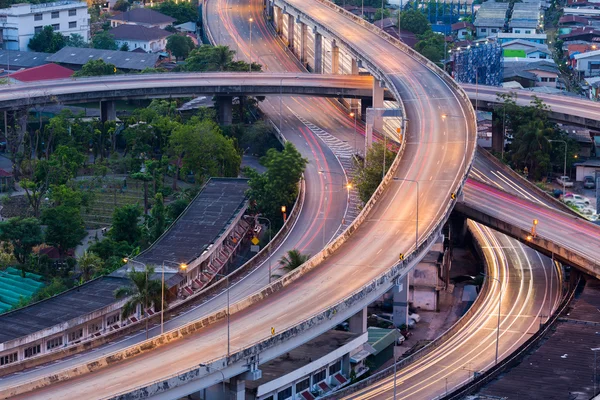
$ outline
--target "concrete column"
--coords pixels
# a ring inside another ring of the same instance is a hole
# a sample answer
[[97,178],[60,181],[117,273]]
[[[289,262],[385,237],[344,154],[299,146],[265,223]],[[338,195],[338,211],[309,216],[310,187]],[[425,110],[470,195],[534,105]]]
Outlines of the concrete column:
[[303,23],[299,22],[300,26],[300,41],[299,58],[301,63],[305,66],[306,66],[307,60],[307,25]]
[[352,58],[351,61],[351,72],[349,72],[353,75],[357,75],[359,74],[359,70],[358,61],[354,58]]
[[277,33],[281,34],[283,31],[283,11],[281,8],[277,8],[278,12],[279,13],[276,13],[277,20],[276,23],[276,28]]
[[349,353],[342,356],[342,371],[341,369],[342,374],[348,377],[350,376],[351,370],[350,359],[350,355]]
[[100,104],[100,119],[102,122],[111,121],[115,121],[116,119],[116,106],[114,101],[101,101]]
[[232,96],[216,96],[216,105],[218,109],[218,116],[219,122],[223,125],[232,125]]
[[[372,100],[373,104],[373,108],[384,108],[384,86],[383,82],[377,79],[374,79],[373,84],[373,96]],[[383,117],[375,117],[373,127],[377,131],[381,132],[383,127]],[[368,143],[372,143],[372,141]]]
[[366,307],[354,315],[349,319],[349,331],[353,333],[361,334],[367,331],[367,309]]
[[229,379],[230,400],[245,400],[245,380],[239,376],[233,377]]
[[288,14],[288,31],[287,33],[288,47],[293,51],[295,47],[295,21],[294,17],[290,14]]
[[314,35],[314,61],[315,63],[314,68],[314,72],[318,74],[323,73],[322,48],[322,34],[318,33],[316,27],[313,29]]
[[409,273],[400,279],[400,283],[392,288],[393,292],[393,323],[398,327],[404,324],[408,325],[408,318],[409,312],[408,308],[409,284]]
[[331,61],[332,69],[331,73],[334,74],[339,74],[340,72],[340,66],[339,62],[340,56],[340,50],[338,46],[337,45],[335,40],[332,41],[331,52]]

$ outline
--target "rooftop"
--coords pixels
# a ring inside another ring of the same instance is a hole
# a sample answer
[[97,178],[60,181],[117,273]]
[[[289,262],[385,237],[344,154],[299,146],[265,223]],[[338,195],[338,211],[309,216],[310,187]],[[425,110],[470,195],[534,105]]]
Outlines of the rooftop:
[[600,50],[596,50],[594,51],[590,51],[583,53],[574,54],[573,58],[577,60],[586,58],[600,56]]
[[9,75],[10,78],[23,82],[29,82],[47,80],[69,78],[74,74],[74,71],[65,67],[52,63],[47,64],[18,71]]
[[159,54],[142,54],[123,51],[104,50],[89,48],[80,48],[66,47],[55,53],[48,56],[47,61],[56,63],[76,65],[81,66],[91,60],[102,59],[106,62],[113,64],[119,69],[138,70],[142,70],[146,68],[154,68],[159,60]]
[[110,29],[109,33],[113,35],[115,40],[125,40],[146,41],[162,39],[172,35],[172,33],[160,28],[154,27],[148,27],[141,25],[120,24],[117,27]]
[[0,50],[0,65],[6,66],[6,65],[10,64],[10,69],[29,68],[42,65],[48,63],[47,58],[53,54],[48,53],[34,52],[28,52]]
[[91,281],[85,284],[62,293],[53,297],[14,311],[0,315],[0,343],[22,337],[76,318],[107,306],[115,302],[114,292],[117,288],[129,284],[129,280],[117,277],[105,276]]
[[462,21],[460,22],[458,22],[451,25],[451,30],[454,31],[455,31],[466,28],[469,29],[473,29],[474,27],[473,23]]
[[158,12],[149,8],[136,8],[125,12],[115,15],[109,19],[112,20],[138,23],[141,24],[153,25],[166,24],[171,24],[176,21],[176,19]]
[[529,34],[513,33],[499,32],[497,35],[498,39],[511,39],[528,38],[526,39],[546,40],[547,38],[547,34],[543,33],[535,34]]

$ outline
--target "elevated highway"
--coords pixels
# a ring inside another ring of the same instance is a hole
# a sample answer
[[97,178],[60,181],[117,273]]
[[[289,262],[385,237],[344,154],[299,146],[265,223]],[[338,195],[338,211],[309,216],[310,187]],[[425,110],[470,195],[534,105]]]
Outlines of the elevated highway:
[[[198,368],[199,362],[211,362],[229,376],[245,371],[258,356],[264,361],[300,341],[319,334],[361,309],[392,286],[394,278],[406,272],[426,251],[448,216],[453,204],[451,194],[459,191],[472,159],[476,134],[472,109],[466,99],[447,77],[441,77],[433,66],[423,67],[423,60],[383,34],[340,14],[336,9],[317,1],[296,1],[292,6],[299,14],[315,16],[309,21],[329,35],[334,35],[342,41],[351,39],[353,48],[394,95],[403,101],[406,116],[410,121],[405,137],[402,158],[395,162],[391,174],[399,179],[394,180],[389,177],[387,190],[379,190],[376,201],[367,205],[368,212],[359,217],[363,225],[352,227],[324,252],[317,254],[310,263],[257,294],[232,306],[231,325],[231,355],[226,358],[226,345],[223,340],[226,327],[222,312],[214,316],[205,327],[185,336],[185,340],[176,340],[130,359],[122,360],[121,353],[81,367],[76,373],[59,373],[28,385],[34,392],[19,392],[26,387],[18,377],[6,384],[14,389],[3,392],[30,398],[65,398],[80,397],[92,392],[101,392],[107,396],[136,392],[158,394],[168,389],[191,393],[206,382],[198,382],[204,379],[219,380],[220,376],[204,376],[204,368]],[[464,116],[451,122],[441,117],[444,113]],[[419,217],[417,222],[411,199],[419,202]],[[418,224],[418,244],[415,240],[414,222]],[[398,264],[398,253],[405,254],[404,260]],[[418,182],[419,189],[405,179]],[[271,336],[269,327],[275,328],[276,335]],[[335,19],[335,27],[329,27]]]

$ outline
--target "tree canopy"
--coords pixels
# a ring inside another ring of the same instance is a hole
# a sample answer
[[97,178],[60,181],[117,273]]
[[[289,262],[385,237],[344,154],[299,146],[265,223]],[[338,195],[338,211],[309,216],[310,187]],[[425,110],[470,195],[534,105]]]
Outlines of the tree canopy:
[[431,29],[428,22],[427,18],[421,11],[410,9],[401,13],[400,24],[400,29],[407,30],[416,34],[422,34]]
[[[185,71],[194,72],[232,71],[248,71],[249,67],[248,63],[241,61],[234,61],[235,51],[231,50],[228,46],[219,46],[203,45],[190,52],[183,68]],[[262,71],[262,66],[253,62],[252,71]]]
[[424,34],[418,35],[419,41],[415,44],[414,48],[420,53],[424,56],[431,61],[435,63],[439,63],[444,57],[444,42],[445,36],[434,32],[428,29]]
[[81,70],[77,71],[73,76],[78,77],[101,76],[106,75],[113,75],[117,73],[117,70],[114,64],[107,63],[102,59],[95,60],[91,60],[87,62],[83,65]]
[[44,26],[42,30],[34,35],[29,41],[28,46],[32,51],[54,53],[61,49],[67,45],[67,40],[62,34],[58,32],[54,32],[53,26],[47,25],[49,26]]
[[191,51],[195,48],[195,44],[190,37],[183,35],[172,35],[168,37],[167,42],[166,49],[171,52],[172,55],[176,57],[176,59],[182,59],[186,58]]
[[96,49],[113,50],[117,50],[118,46],[115,40],[113,35],[107,31],[102,31],[95,34],[92,38],[92,47]]
[[177,3],[173,1],[165,1],[151,8],[161,13],[169,16],[177,20],[173,23],[176,25],[182,24],[188,22],[192,22],[196,23],[199,19],[199,16],[197,8],[192,2],[181,2]]
[[[354,178],[354,182],[358,190],[360,199],[365,203],[369,200],[379,185],[383,177],[383,167],[384,147],[382,143],[373,143],[373,145],[368,151],[366,165],[361,161],[355,163],[356,171]],[[386,148],[385,159],[385,173],[389,169],[395,157],[395,153]]]
[[26,262],[34,247],[42,243],[43,239],[41,228],[39,222],[36,218],[20,218],[16,217],[0,222],[0,240],[6,244],[10,243],[15,259],[22,264]]

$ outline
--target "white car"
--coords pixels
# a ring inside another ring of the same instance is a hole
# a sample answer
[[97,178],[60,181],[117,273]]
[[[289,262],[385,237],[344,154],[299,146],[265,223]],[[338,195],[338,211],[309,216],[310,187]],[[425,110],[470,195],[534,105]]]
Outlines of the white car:
[[582,204],[589,205],[590,203],[589,199],[580,195],[571,193],[569,193],[564,196],[564,199],[565,203],[570,204],[576,204],[574,205]]
[[570,179],[568,176],[562,176],[558,178],[557,177],[556,182],[562,186],[567,187],[573,187],[574,183]]

